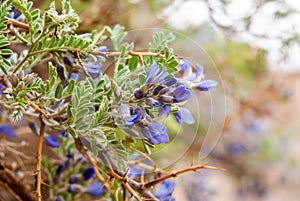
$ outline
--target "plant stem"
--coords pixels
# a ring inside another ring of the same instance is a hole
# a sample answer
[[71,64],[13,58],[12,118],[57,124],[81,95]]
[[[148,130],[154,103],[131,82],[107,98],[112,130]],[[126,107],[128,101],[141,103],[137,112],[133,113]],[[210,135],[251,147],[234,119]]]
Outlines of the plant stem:
[[155,180],[149,182],[144,185],[145,188],[149,188],[170,178],[176,177],[181,174],[192,171],[196,171],[200,169],[207,169],[218,170],[222,170],[224,171],[226,169],[211,166],[201,165],[197,165],[199,166],[194,166],[183,169],[178,171],[161,177]]
[[37,179],[36,177],[37,183],[36,190],[38,198],[38,201],[42,201],[41,187],[42,181],[41,161],[42,157],[42,152],[43,142],[45,130],[45,124],[42,119],[42,115],[40,115],[40,123],[41,121],[40,132],[38,138],[38,144],[37,161]]

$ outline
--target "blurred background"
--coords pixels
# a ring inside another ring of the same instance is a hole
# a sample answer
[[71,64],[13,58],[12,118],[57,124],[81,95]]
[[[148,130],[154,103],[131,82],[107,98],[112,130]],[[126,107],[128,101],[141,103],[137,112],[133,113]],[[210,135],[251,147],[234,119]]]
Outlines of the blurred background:
[[[105,25],[121,24],[129,31],[128,36],[136,42],[138,49],[146,49],[155,31],[173,32],[177,37],[173,45],[174,52],[184,56],[194,64],[198,63],[204,66],[206,78],[218,80],[219,86],[210,93],[195,93],[193,99],[187,105],[199,122],[193,126],[176,127],[171,120],[167,120],[173,140],[167,147],[159,147],[153,156],[159,159],[162,167],[177,169],[187,167],[193,160],[195,164],[206,164],[226,168],[228,171],[204,171],[200,174],[190,173],[175,179],[176,185],[175,197],[181,201],[215,201],[252,200],[263,201],[300,200],[300,158],[299,133],[300,95],[296,92],[300,85],[300,51],[299,47],[300,19],[300,3],[296,0],[154,0],[117,0],[113,1],[89,0],[72,0],[74,8],[81,16],[80,32],[83,33],[95,29],[100,30]],[[34,5],[45,10],[51,1],[36,1]]]

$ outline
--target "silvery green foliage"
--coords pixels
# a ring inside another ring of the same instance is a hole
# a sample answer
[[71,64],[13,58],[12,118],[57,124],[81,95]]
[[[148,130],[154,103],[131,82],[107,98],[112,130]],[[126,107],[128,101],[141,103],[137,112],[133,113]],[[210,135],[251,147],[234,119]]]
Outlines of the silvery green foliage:
[[[100,37],[96,31],[83,34],[76,34],[79,18],[72,8],[69,0],[62,0],[62,11],[58,12],[55,7],[55,2],[51,3],[49,9],[41,14],[39,9],[32,9],[32,2],[25,0],[2,1],[0,11],[0,108],[15,122],[27,117],[43,121],[47,128],[56,131],[62,131],[73,138],[61,138],[63,146],[59,146],[59,139],[55,136],[46,136],[45,142],[54,148],[60,147],[57,152],[63,157],[67,155],[67,161],[76,159],[71,155],[76,151],[72,143],[72,139],[80,139],[84,146],[93,153],[94,157],[109,167],[121,172],[126,170],[125,159],[133,152],[125,147],[132,146],[132,142],[139,140],[147,150],[156,144],[166,143],[170,140],[163,121],[169,114],[175,116],[178,123],[192,123],[194,119],[188,110],[182,107],[183,103],[191,97],[191,90],[207,91],[216,86],[217,82],[204,79],[202,66],[193,67],[189,62],[177,59],[169,45],[176,37],[172,34],[157,33],[150,44],[147,54],[141,58],[138,54],[129,54],[134,51],[134,43],[123,42],[126,35],[123,26],[105,27],[107,34]],[[107,55],[100,43],[107,39],[111,40],[115,59],[114,74],[109,76],[102,71],[101,67]],[[58,176],[69,167],[67,163],[53,170],[51,163],[45,165],[53,178],[51,186],[55,189],[55,176]],[[47,78],[41,78],[32,68],[43,63],[49,70],[46,74]],[[11,18],[11,8],[17,9],[26,21],[17,21],[21,18]],[[11,45],[21,44],[27,48],[20,53],[13,52]],[[72,193],[83,190],[76,184],[67,188]],[[37,126],[31,121],[31,125],[37,133]],[[93,185],[87,191],[91,195],[95,195],[91,190]],[[167,193],[170,198],[173,186]],[[75,181],[78,177],[71,177]]]

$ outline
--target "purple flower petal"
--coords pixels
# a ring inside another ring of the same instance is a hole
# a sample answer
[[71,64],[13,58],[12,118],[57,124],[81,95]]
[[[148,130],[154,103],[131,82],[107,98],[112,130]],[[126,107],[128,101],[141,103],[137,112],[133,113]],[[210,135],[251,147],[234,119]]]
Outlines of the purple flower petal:
[[68,187],[68,192],[73,194],[77,194],[77,193],[81,192],[82,188],[82,186],[78,184],[70,184]]
[[197,81],[199,82],[204,79],[203,67],[198,64],[196,66],[196,72],[194,73],[193,74],[191,78],[190,77],[190,81]]
[[72,79],[76,81],[78,80],[78,74],[76,73],[72,73],[69,78],[71,80]]
[[212,80],[203,80],[197,83],[192,83],[192,88],[199,89],[201,91],[208,91],[212,89],[217,86],[218,83],[216,81]]
[[146,138],[153,144],[167,143],[169,140],[169,138],[166,132],[167,132],[167,128],[163,125],[157,122],[151,122],[149,126],[145,128],[142,128],[142,130]]
[[173,93],[174,93],[174,102],[182,102],[187,100],[190,99],[191,95],[190,89],[189,91],[184,85],[179,85],[181,86],[177,87]]
[[105,192],[105,190],[102,185],[102,182],[98,182],[94,183],[91,183],[93,184],[89,185],[85,192],[90,195],[94,197],[101,197]]
[[56,201],[65,201],[65,199],[61,196],[57,196],[55,200]]
[[[173,191],[175,187],[175,183],[171,181],[165,180],[167,181],[163,181],[156,192],[155,195],[159,200],[166,201],[170,200],[170,196],[171,196]],[[172,200],[175,200],[173,197]]]
[[192,74],[192,69],[193,69],[189,62],[187,60],[183,60],[180,62],[182,62],[178,67],[179,71],[181,68],[183,71],[183,79],[188,80],[191,78]]
[[125,118],[124,121],[124,125],[130,127],[128,128],[132,128],[137,121],[138,123],[138,121],[140,118],[141,117],[137,114],[132,115],[130,116]]
[[176,83],[177,83],[177,79],[175,78],[170,78],[165,81],[165,85],[170,86]]
[[44,138],[47,145],[53,148],[58,148],[60,146],[59,142],[59,138],[56,136],[47,136]]
[[6,124],[1,124],[0,127],[0,133],[10,138],[14,138],[18,136],[16,134],[10,125]]
[[158,120],[163,120],[167,118],[170,112],[170,106],[168,105],[164,105],[164,106],[159,112],[159,113],[156,118],[160,119]]
[[69,179],[69,184],[81,183],[80,182],[81,178],[81,174],[74,174],[70,176]]
[[175,113],[175,115],[177,122],[181,124],[184,123],[188,124],[190,125],[195,123],[195,121],[192,115],[189,110],[185,108],[181,108],[179,112]]
[[147,75],[146,82],[145,80],[145,85],[151,85],[153,84],[162,82],[164,79],[168,74],[168,73],[162,71],[157,64],[153,64],[150,69]]
[[145,102],[146,104],[152,107],[157,107],[161,106],[161,103],[157,101],[152,98],[147,98]]
[[89,166],[84,172],[83,174],[84,180],[89,180],[93,178],[95,174],[94,170],[92,166]]

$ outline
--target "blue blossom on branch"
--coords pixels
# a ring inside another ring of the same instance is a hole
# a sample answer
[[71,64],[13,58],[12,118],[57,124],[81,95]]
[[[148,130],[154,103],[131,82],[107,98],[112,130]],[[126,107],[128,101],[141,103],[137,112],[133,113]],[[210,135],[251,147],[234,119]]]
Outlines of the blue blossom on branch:
[[201,91],[208,91],[212,89],[217,86],[218,83],[216,81],[212,80],[206,80],[203,71],[203,67],[199,65],[196,65],[195,70],[192,66],[187,60],[182,60],[180,65],[178,66],[178,70],[183,72],[182,78],[185,80],[192,89],[197,89]]
[[171,197],[175,188],[175,183],[171,181],[167,180],[163,181],[160,185],[159,187],[158,185],[158,189],[155,193],[156,198],[157,198],[161,201],[175,201],[175,198],[173,197]]
[[185,108],[181,108],[178,112],[175,113],[176,121],[180,124],[184,123],[189,124],[194,124],[195,122],[195,121],[192,115],[189,110]]
[[59,139],[57,136],[46,136],[45,139],[46,144],[51,147],[54,148],[58,148],[60,146]]
[[12,138],[18,137],[17,136],[15,132],[11,126],[7,124],[0,124],[0,134],[2,134],[7,137]]
[[92,166],[90,166],[84,171],[83,176],[84,180],[89,180],[93,178],[95,174],[94,170]]
[[[125,117],[124,118],[124,125],[131,129],[135,128],[135,130],[139,131],[153,144],[167,143],[169,140],[167,133],[167,129],[165,126],[158,122],[152,122],[150,117],[147,113],[144,108],[140,106],[134,107],[130,107],[127,105],[122,105],[120,108],[120,115]],[[134,135],[138,136],[140,135],[136,134]]]
[[85,191],[85,193],[86,193],[91,196],[94,197],[100,197],[104,195],[105,194],[105,190],[103,186],[103,183],[101,182],[97,182],[90,184]]

